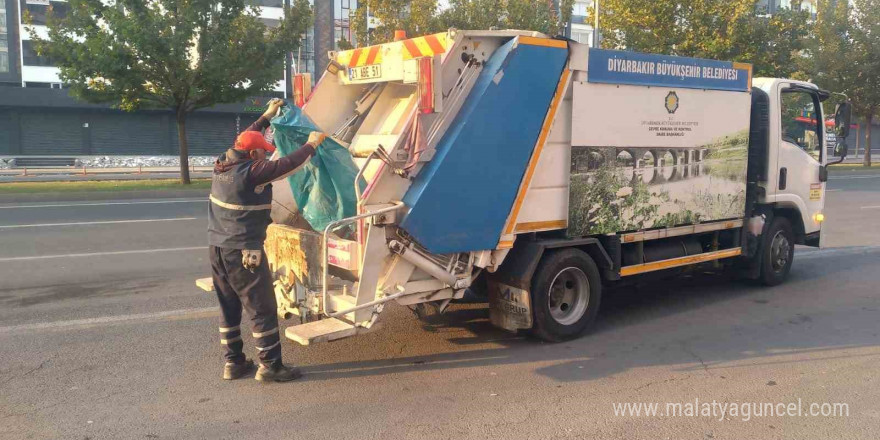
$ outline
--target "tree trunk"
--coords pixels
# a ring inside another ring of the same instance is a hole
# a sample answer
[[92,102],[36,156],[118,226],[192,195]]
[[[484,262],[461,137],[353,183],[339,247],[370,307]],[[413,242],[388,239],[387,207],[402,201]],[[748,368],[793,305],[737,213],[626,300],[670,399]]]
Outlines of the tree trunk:
[[872,144],[871,140],[872,124],[871,126],[873,112],[865,117],[866,125],[866,135],[865,150],[864,161],[863,163],[865,167],[871,167],[871,150]]
[[187,185],[191,183],[188,159],[188,146],[186,132],[186,112],[178,109],[177,116],[178,142],[179,146],[180,170],[180,180],[181,184]]

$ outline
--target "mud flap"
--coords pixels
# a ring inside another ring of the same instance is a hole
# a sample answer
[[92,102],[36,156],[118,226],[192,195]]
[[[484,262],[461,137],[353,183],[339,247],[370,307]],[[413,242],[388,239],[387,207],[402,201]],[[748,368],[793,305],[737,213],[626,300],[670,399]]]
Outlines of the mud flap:
[[491,323],[495,326],[510,331],[516,331],[520,329],[528,329],[532,328],[533,322],[530,296],[527,290],[522,289],[489,279],[488,283],[489,297],[490,319]]

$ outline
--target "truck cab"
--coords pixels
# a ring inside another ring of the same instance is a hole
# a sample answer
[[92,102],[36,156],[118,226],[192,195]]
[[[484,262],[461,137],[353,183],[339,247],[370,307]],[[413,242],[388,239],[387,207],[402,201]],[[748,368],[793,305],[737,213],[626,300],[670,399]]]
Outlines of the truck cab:
[[773,206],[777,213],[788,217],[793,227],[797,243],[819,247],[824,205],[824,196],[827,173],[825,169],[828,149],[825,143],[834,137],[827,134],[834,129],[826,125],[822,104],[831,95],[808,82],[785,79],[755,78],[754,86],[767,94],[769,106],[766,123],[768,148],[766,158],[766,175],[761,183],[763,190],[758,200],[759,203]]

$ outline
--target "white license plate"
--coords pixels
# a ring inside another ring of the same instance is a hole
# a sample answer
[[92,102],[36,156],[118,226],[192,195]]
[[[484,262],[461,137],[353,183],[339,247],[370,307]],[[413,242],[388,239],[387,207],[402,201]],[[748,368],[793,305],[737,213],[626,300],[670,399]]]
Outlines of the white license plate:
[[353,81],[356,80],[362,80],[380,78],[381,76],[381,65],[377,64],[364,66],[349,69],[349,79]]

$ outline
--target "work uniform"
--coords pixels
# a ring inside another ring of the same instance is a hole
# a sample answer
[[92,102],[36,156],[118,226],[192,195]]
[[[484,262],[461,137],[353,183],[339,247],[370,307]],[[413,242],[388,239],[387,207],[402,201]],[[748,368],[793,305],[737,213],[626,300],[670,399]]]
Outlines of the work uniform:
[[[215,164],[210,197],[208,239],[213,282],[221,310],[219,330],[221,343],[224,347],[226,361],[237,364],[245,361],[241,329],[242,308],[250,314],[252,332],[261,363],[268,366],[281,362],[280,337],[272,276],[263,251],[266,229],[271,222],[272,182],[299,169],[316,152],[313,146],[306,144],[302,148],[276,161],[252,160],[246,151],[231,149],[219,157]],[[268,126],[268,120],[261,118],[248,130],[259,130]],[[250,269],[246,268],[243,261],[246,255],[260,260]]]

